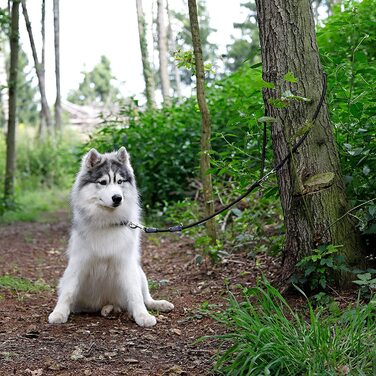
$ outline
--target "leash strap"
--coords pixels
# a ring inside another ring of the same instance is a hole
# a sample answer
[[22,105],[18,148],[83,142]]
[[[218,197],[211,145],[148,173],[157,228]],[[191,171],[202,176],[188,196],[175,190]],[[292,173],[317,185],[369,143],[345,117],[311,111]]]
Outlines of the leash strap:
[[[145,226],[137,224],[131,222],[127,223],[129,228],[134,229],[138,228],[142,230],[146,233],[155,233],[178,232],[191,228],[204,223],[213,218],[232,207],[246,197],[253,191],[269,178],[269,176],[279,171],[291,158],[293,154],[297,152],[298,149],[306,139],[312,127],[310,127],[293,146],[290,153],[286,155],[283,159],[266,174],[250,186],[245,192],[230,203],[224,206],[212,214],[197,221],[186,225],[177,225],[166,228],[145,227]],[[317,106],[311,121],[313,123],[316,121],[324,101],[327,85],[327,78],[325,73],[323,73],[323,85],[321,95]]]

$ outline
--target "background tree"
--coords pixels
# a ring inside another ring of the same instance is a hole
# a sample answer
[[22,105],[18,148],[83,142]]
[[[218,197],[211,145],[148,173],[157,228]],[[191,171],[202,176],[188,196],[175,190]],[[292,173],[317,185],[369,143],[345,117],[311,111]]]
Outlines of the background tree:
[[0,127],[6,129],[8,116],[8,89],[6,84],[7,80],[6,57],[6,44],[8,40],[10,22],[9,17],[9,13],[7,8],[0,8]]
[[[290,163],[282,169],[278,175],[278,182],[286,229],[286,242],[284,247],[282,277],[286,279],[292,274],[298,261],[320,245],[331,244],[344,246],[341,250],[350,264],[360,260],[360,247],[354,227],[348,216],[344,216],[341,221],[332,226],[334,222],[345,214],[348,209],[338,156],[326,104],[324,103],[308,137]],[[273,117],[278,121],[271,127],[273,149],[276,162],[281,161],[289,152],[291,145],[299,131],[308,126],[305,122],[311,118],[319,100],[322,83],[322,72],[316,40],[315,27],[309,0],[300,1],[298,5],[293,0],[279,0],[271,2],[266,0],[256,0],[263,66],[263,79],[276,85],[274,89],[265,89],[264,94],[264,102],[268,115]],[[273,104],[288,90],[311,99],[311,105],[304,102],[293,102],[286,109]],[[297,80],[284,77],[289,72],[293,72]]]
[[77,90],[71,91],[68,96],[70,102],[82,105],[102,105],[107,106],[114,102],[118,101],[122,99],[119,89],[113,85],[114,76],[113,76],[109,59],[106,56],[102,55],[98,64],[89,72],[83,72],[84,77]]
[[37,95],[38,89],[33,81],[34,75],[30,70],[29,65],[29,61],[25,52],[20,47],[19,53],[18,64],[17,87],[17,118],[19,122],[27,125],[36,126],[39,120],[40,122],[40,116],[38,116],[38,102]]
[[9,206],[14,194],[14,182],[16,153],[16,117],[17,111],[16,107],[17,95],[18,54],[19,50],[19,10],[20,0],[12,0],[11,16],[10,39],[10,66],[8,86],[9,90],[9,100],[8,123],[6,143],[6,166],[5,173],[4,196],[4,200],[5,206]]
[[164,19],[165,12],[164,1],[162,0],[157,0],[157,25],[158,41],[159,63],[159,70],[162,94],[164,103],[169,105],[170,99],[170,82],[168,68],[168,46],[167,31]]
[[[198,21],[200,26],[200,38],[203,57],[203,61],[213,63],[217,60],[217,45],[209,41],[209,36],[217,30],[210,26],[210,17],[206,5],[205,0],[199,0],[197,4]],[[184,52],[184,51],[191,50],[192,46],[192,37],[189,19],[185,13],[176,12],[171,10],[171,15],[177,22],[179,31],[176,34],[176,50]],[[191,70],[182,68],[181,73],[181,79],[185,84],[190,85],[192,81],[192,74]]]
[[[190,26],[191,24],[192,41],[195,59],[196,77],[196,85],[197,99],[202,119],[200,168],[204,199],[205,215],[208,216],[215,212],[214,211],[213,190],[211,173],[209,173],[210,165],[210,155],[211,147],[210,143],[211,135],[211,124],[210,115],[205,97],[205,75],[202,51],[201,47],[200,34],[197,12],[196,0],[188,0],[189,14]],[[214,219],[206,222],[207,233],[213,243],[216,241],[216,229]]]
[[166,7],[168,23],[168,28],[167,28],[169,44],[170,48],[170,64],[172,67],[174,75],[174,82],[176,94],[179,99],[182,95],[181,88],[181,84],[180,73],[175,60],[173,54],[176,50],[175,38],[171,22],[171,14],[169,6],[168,0],[166,0]]
[[146,27],[145,16],[143,10],[142,4],[142,0],[136,0],[136,3],[138,22],[139,40],[142,60],[144,81],[145,83],[145,94],[146,98],[147,106],[150,109],[155,106],[155,102],[154,91],[155,87],[153,73],[149,59],[148,49],[146,35]]
[[61,131],[62,129],[61,106],[61,100],[60,77],[60,23],[59,4],[59,0],[53,0],[54,29],[54,40],[55,62],[56,91],[55,110],[55,129]]
[[[40,71],[43,78],[44,83],[45,81],[45,50],[46,42],[45,21],[45,0],[42,0],[41,7],[41,31],[42,43],[41,52]],[[40,116],[39,135],[44,134],[46,126],[47,126],[45,113],[42,108],[40,111]]]
[[241,23],[233,23],[234,28],[240,30],[241,34],[240,39],[234,39],[233,43],[227,46],[227,53],[224,59],[226,68],[231,71],[236,71],[244,63],[251,65],[260,57],[259,48],[259,40],[255,2],[253,0],[241,4],[242,7],[246,8],[248,13],[245,21]]
[[34,63],[35,68],[38,80],[38,85],[40,93],[41,99],[41,103],[42,111],[44,114],[45,119],[48,130],[51,130],[52,124],[52,119],[51,115],[46,96],[45,84],[45,80],[43,75],[43,71],[39,62],[33,35],[31,25],[29,18],[25,0],[21,0],[22,5],[23,13],[30,42]]

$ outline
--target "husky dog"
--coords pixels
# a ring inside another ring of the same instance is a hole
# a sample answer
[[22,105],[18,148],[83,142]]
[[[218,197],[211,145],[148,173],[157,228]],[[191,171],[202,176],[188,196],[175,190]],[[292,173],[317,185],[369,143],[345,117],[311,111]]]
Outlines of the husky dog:
[[88,312],[99,311],[106,317],[111,311],[127,310],[139,326],[148,327],[156,325],[156,318],[148,313],[147,309],[151,309],[166,312],[174,308],[173,304],[164,300],[154,300],[149,293],[148,282],[140,263],[140,230],[128,227],[131,222],[138,223],[141,216],[135,179],[126,148],[122,147],[116,152],[100,154],[93,148],[84,157],[72,191],[73,225],[68,248],[69,261],[58,288],[58,303],[48,319],[50,324],[66,323],[70,312]]

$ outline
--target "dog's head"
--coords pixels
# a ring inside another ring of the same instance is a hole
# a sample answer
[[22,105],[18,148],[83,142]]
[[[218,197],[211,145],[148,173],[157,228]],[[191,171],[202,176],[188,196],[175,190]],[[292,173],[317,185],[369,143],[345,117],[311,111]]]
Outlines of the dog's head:
[[83,158],[80,171],[78,175],[73,193],[74,205],[83,208],[87,211],[93,212],[95,207],[103,210],[116,216],[120,216],[133,206],[138,204],[138,196],[133,169],[131,167],[129,154],[123,146],[116,152],[101,154],[96,149],[91,149]]

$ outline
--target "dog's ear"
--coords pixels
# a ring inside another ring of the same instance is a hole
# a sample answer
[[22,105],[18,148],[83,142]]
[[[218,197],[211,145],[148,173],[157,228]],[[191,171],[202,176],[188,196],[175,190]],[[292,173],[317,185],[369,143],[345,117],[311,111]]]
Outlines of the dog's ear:
[[101,156],[96,149],[92,148],[87,154],[85,158],[85,164],[87,168],[91,169],[101,161]]
[[117,152],[116,156],[119,161],[123,163],[127,163],[125,162],[129,161],[129,155],[124,146],[122,146]]

